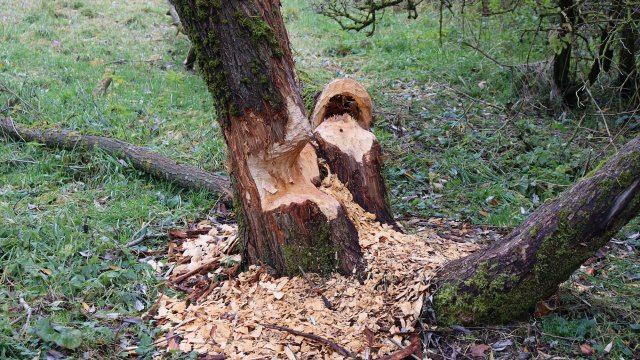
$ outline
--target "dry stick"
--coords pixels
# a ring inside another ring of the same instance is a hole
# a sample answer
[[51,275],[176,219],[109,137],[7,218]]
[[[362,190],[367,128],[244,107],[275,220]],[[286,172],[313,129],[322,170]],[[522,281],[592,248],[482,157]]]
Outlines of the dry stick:
[[154,176],[171,182],[186,189],[199,190],[221,193],[228,199],[233,198],[228,177],[209,172],[197,167],[180,163],[151,151],[146,148],[138,146],[119,140],[103,136],[83,135],[73,131],[48,128],[31,128],[15,123],[10,119],[0,117],[0,134],[18,141],[30,141],[40,143],[52,148],[77,149],[83,149],[87,150],[97,148],[112,156],[129,160],[136,169]]
[[397,346],[401,348],[401,350],[383,357],[379,360],[401,360],[410,357],[420,360],[421,359],[414,354],[419,348],[422,344],[421,340],[419,335],[413,334],[411,338],[411,341],[409,345],[405,347],[395,341],[391,338],[392,339],[388,339]]
[[132,247],[140,244],[146,241],[146,240],[168,238],[169,236],[168,234],[164,233],[157,233],[155,234],[147,234],[142,236],[137,239],[130,242],[126,244],[126,247]]
[[214,261],[207,264],[201,266],[193,270],[186,273],[175,278],[173,282],[176,284],[180,283],[189,277],[199,273],[207,271],[219,265],[221,263],[218,261]]
[[590,97],[593,103],[596,107],[598,110],[599,114],[600,114],[609,138],[610,143],[614,148],[616,152],[618,151],[618,147],[615,145],[614,140],[612,137],[608,124],[602,110],[597,102],[594,98],[590,91],[588,86],[585,84],[583,87]]
[[22,333],[26,333],[28,329],[32,315],[32,309],[26,302],[22,297],[19,297],[19,302],[23,308],[24,308],[27,313],[27,317],[24,325],[22,329]]
[[469,47],[477,51],[485,57],[493,62],[498,65],[502,67],[508,68],[512,68],[516,67],[515,65],[505,64],[494,58],[478,47],[471,44],[467,42],[462,42],[461,45]]
[[324,338],[317,335],[312,334],[299,331],[289,328],[281,326],[268,324],[260,324],[267,328],[282,331],[288,332],[294,335],[299,336],[318,342],[322,343],[329,346],[341,355],[347,357],[352,358],[356,358],[355,355],[336,343]]
[[304,279],[309,285],[312,289],[315,292],[321,296],[324,304],[327,309],[332,310],[334,309],[331,303],[330,302],[322,292],[322,290],[313,283],[308,277],[300,265],[299,269]]

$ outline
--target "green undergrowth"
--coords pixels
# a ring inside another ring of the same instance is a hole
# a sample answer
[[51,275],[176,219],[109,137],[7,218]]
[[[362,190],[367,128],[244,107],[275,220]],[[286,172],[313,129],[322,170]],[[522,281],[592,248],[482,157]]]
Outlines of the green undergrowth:
[[[311,110],[314,97],[331,78],[349,76],[366,85],[376,105],[374,132],[383,145],[391,202],[400,219],[436,216],[461,219],[478,224],[516,226],[539,205],[563,191],[613,152],[600,117],[585,116],[578,131],[573,133],[584,112],[550,115],[544,110],[518,107],[511,74],[474,50],[461,45],[470,32],[446,17],[441,46],[436,12],[425,6],[419,18],[409,23],[404,13],[386,12],[372,38],[360,33],[344,32],[333,22],[314,13],[305,0],[284,0],[283,9],[306,105]],[[152,357],[156,330],[137,317],[151,306],[161,285],[150,268],[139,260],[141,251],[164,249],[166,240],[149,240],[139,248],[128,249],[124,244],[148,232],[183,226],[189,220],[205,217],[218,200],[214,195],[182,190],[136,171],[130,165],[97,151],[82,153],[0,140],[0,358],[44,358],[54,349],[71,358],[117,358],[129,345],[137,349],[139,357]],[[16,1],[0,0],[0,83],[19,96],[0,90],[0,116],[31,126],[59,127],[84,133],[110,136],[146,147],[181,162],[193,164],[211,171],[224,171],[225,150],[206,85],[199,74],[183,70],[182,63],[190,44],[171,27],[165,1],[45,0]],[[548,320],[547,333],[568,334],[561,327],[571,327],[586,318],[597,320],[585,335],[596,347],[617,339],[631,352],[638,318],[618,316],[625,312],[638,314],[637,289],[615,276],[637,277],[637,255],[605,259],[609,277],[596,276],[587,280],[596,288],[610,289],[593,308],[566,307],[556,315],[565,320]],[[479,37],[481,47],[506,63],[523,63],[528,49],[510,29],[509,22],[497,23],[488,19]],[[636,117],[606,117],[617,147],[632,137]],[[104,76],[114,80],[104,96],[91,95]],[[542,46],[531,49],[532,60],[547,57]],[[613,346],[616,355],[628,357],[617,341]],[[527,23],[535,19],[520,17],[512,20]]]

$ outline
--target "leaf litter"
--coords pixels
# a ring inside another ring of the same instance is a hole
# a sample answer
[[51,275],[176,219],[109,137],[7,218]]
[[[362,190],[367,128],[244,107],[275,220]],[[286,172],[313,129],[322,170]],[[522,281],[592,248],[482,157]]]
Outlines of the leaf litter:
[[265,267],[251,266],[247,271],[239,272],[239,263],[237,226],[212,222],[200,222],[195,230],[173,233],[166,264],[154,263],[154,268],[166,277],[172,287],[187,293],[185,300],[162,293],[155,306],[148,311],[159,327],[171,334],[169,342],[166,335],[156,340],[157,345],[188,352],[193,351],[208,355],[224,355],[231,359],[261,359],[274,357],[304,359],[318,358],[337,359],[352,357],[375,358],[393,353],[412,344],[410,338],[416,338],[418,320],[425,302],[430,296],[431,279],[445,262],[462,257],[480,249],[480,245],[458,242],[440,237],[434,229],[427,228],[415,235],[403,234],[375,221],[375,217],[353,202],[351,194],[337,178],[330,176],[323,181],[322,190],[338,199],[344,206],[358,231],[360,242],[367,264],[367,277],[363,282],[337,274],[324,278],[308,272],[294,277],[273,277]]

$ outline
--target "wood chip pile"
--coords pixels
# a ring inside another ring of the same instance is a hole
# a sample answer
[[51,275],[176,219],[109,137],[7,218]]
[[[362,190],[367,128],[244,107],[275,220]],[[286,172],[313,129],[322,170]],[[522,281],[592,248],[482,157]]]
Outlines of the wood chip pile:
[[275,357],[293,359],[336,359],[352,357],[374,359],[399,350],[399,345],[407,346],[425,301],[429,296],[430,280],[441,265],[450,260],[464,256],[481,248],[475,244],[457,242],[441,238],[430,227],[417,235],[404,235],[374,221],[373,216],[354,203],[348,190],[333,176],[323,182],[322,190],[334,196],[343,203],[358,231],[368,270],[368,276],[363,283],[335,274],[328,278],[321,278],[313,273],[305,276],[274,278],[265,268],[253,266],[247,271],[236,275],[240,256],[232,253],[237,246],[236,227],[205,222],[198,225],[198,229],[179,235],[180,241],[172,243],[169,253],[169,263],[154,263],[158,271],[168,277],[171,285],[188,293],[186,300],[162,295],[151,313],[157,325],[169,332],[157,341],[166,348],[212,355],[224,354],[228,359],[269,359]]

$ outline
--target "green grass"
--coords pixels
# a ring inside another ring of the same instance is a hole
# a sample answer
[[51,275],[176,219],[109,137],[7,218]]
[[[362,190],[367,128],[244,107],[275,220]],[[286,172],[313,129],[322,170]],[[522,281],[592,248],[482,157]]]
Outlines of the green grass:
[[[568,113],[564,121],[557,121],[542,112],[515,113],[505,110],[515,102],[512,76],[472,49],[460,45],[470,34],[461,30],[459,23],[447,17],[440,46],[436,13],[427,8],[408,27],[405,14],[386,13],[374,36],[340,31],[336,23],[314,14],[304,0],[285,0],[283,10],[303,86],[304,101],[310,108],[314,94],[335,76],[351,76],[366,85],[376,104],[374,131],[387,153],[385,172],[394,209],[402,218],[438,216],[458,218],[480,224],[515,226],[544,201],[555,197],[612,151],[602,138],[602,121],[587,117],[573,140],[569,142],[581,114]],[[205,216],[219,199],[200,192],[185,191],[142,174],[127,164],[97,151],[89,153],[47,149],[37,145],[1,141],[0,152],[0,358],[43,358],[51,348],[77,358],[85,353],[97,358],[116,358],[124,345],[139,345],[142,356],[151,356],[156,330],[145,322],[121,320],[138,316],[152,304],[161,285],[150,268],[138,260],[143,250],[164,248],[164,240],[150,240],[134,250],[123,246],[142,231],[158,232]],[[25,104],[0,91],[0,116],[10,116],[19,123],[61,127],[86,133],[111,136],[147,147],[164,155],[214,171],[224,171],[225,154],[210,95],[199,75],[184,71],[181,64],[190,44],[170,26],[164,1],[48,0],[20,2],[0,0],[0,82],[20,95]],[[637,255],[639,243],[629,245],[637,252],[625,257],[607,257],[602,261],[608,276],[599,275],[584,280],[599,290],[589,294],[593,308],[584,309],[572,290],[564,291],[570,299],[554,319],[542,320],[543,332],[563,336],[586,319],[597,319],[583,336],[601,347],[618,338],[613,354],[628,357],[625,351],[638,351],[633,324],[638,325],[638,289],[617,278],[638,276]],[[521,64],[528,49],[511,30],[513,24],[533,21],[521,16],[505,22],[487,21],[479,43],[502,61]],[[115,80],[105,96],[92,98],[93,89],[105,75]],[[531,54],[534,61],[549,56],[538,45]],[[575,351],[575,344],[569,340],[554,353]],[[622,143],[634,134],[624,132],[615,142]],[[626,234],[639,230],[637,221],[626,230]],[[28,323],[26,309],[19,299],[33,311]],[[118,319],[106,319],[104,314],[118,314]]]

